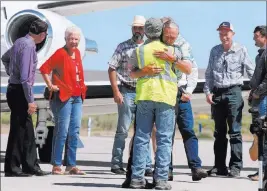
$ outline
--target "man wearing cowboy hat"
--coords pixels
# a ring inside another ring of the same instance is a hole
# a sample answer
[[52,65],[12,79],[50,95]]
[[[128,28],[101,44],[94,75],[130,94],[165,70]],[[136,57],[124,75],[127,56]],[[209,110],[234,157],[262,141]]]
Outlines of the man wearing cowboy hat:
[[[144,31],[144,27],[146,20],[143,16],[137,15],[134,18],[132,25],[132,38],[129,39],[119,44],[116,49],[112,57],[109,62],[109,67],[108,71],[109,77],[113,91],[114,99],[118,106],[118,120],[117,129],[114,140],[113,151],[112,149],[111,172],[118,174],[125,174],[125,170],[123,168],[123,160],[122,162],[124,147],[125,149],[125,140],[127,137],[129,128],[135,116],[136,106],[134,102],[136,94],[136,80],[130,78],[130,73],[132,69],[128,62],[133,50],[137,47],[143,44]],[[152,174],[152,162],[151,157],[152,156],[148,155],[146,161],[146,174]],[[120,81],[120,86],[117,85],[117,75]],[[151,148],[149,145],[149,151]]]

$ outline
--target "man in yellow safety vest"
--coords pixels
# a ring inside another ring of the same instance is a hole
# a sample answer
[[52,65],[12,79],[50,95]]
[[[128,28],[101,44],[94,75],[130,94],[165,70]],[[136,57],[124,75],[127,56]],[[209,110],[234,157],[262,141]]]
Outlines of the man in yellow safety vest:
[[[160,41],[160,37],[162,30],[163,24],[160,19],[150,18],[145,22],[145,34],[148,39],[145,44],[135,49],[130,60],[130,65],[133,65],[134,71],[141,70],[153,62],[160,71],[158,74],[153,76],[140,76],[137,81],[136,88],[136,98],[135,100],[137,105],[136,118],[136,131],[134,139],[132,169],[132,173],[130,187],[138,189],[145,188],[146,183],[144,178],[145,166],[145,159],[148,152],[148,146],[154,121],[157,127],[157,150],[155,160],[155,168],[154,179],[155,189],[171,190],[171,186],[168,182],[168,174],[171,157],[172,141],[172,136],[174,128],[175,118],[175,112],[174,107],[176,103],[177,89],[177,77],[173,69],[172,62],[165,61],[154,56],[154,50],[162,51],[167,50],[174,55],[174,47],[169,47]],[[138,72],[135,72],[136,76],[133,77],[138,77]]]

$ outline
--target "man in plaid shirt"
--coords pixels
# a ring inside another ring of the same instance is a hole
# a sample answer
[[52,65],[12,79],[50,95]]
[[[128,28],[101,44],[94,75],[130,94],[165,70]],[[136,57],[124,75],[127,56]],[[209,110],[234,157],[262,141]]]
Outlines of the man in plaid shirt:
[[[132,31],[133,35],[131,39],[126,40],[118,45],[112,57],[109,62],[109,67],[108,71],[109,77],[113,91],[114,99],[118,106],[118,120],[117,129],[114,140],[113,151],[112,149],[111,172],[118,174],[125,174],[125,170],[123,168],[123,160],[122,162],[124,147],[125,149],[125,140],[127,137],[129,128],[135,116],[136,106],[134,102],[136,94],[135,88],[136,86],[136,80],[130,78],[130,73],[132,69],[128,62],[133,50],[144,43],[143,39],[144,33],[145,18],[142,16],[136,15],[132,24]],[[152,163],[151,156],[148,154],[147,159],[146,175],[152,175]],[[120,82],[120,86],[117,85],[117,75]],[[150,154],[151,152],[151,147],[149,146]]]

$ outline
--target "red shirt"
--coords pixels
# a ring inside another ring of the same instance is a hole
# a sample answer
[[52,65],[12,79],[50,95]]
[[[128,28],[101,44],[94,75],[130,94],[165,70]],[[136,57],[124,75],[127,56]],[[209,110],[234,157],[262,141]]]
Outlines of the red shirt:
[[[85,97],[87,88],[84,83],[84,76],[82,63],[79,49],[75,49],[75,64],[74,64],[72,59],[64,48],[59,48],[39,69],[42,74],[50,74],[52,70],[52,83],[53,85],[57,85],[59,89],[59,97],[62,102],[67,101],[71,96],[76,95],[81,95],[83,100]],[[77,83],[76,68],[77,66],[77,71],[79,71],[79,88],[77,88]],[[80,90],[80,92],[77,91]]]

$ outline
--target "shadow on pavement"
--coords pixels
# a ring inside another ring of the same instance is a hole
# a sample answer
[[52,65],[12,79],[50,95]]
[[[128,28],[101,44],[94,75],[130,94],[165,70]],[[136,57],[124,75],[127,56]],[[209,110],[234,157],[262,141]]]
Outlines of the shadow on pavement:
[[121,188],[121,185],[114,184],[110,184],[96,183],[54,183],[54,185],[63,186],[72,186],[87,187],[95,187],[110,188]]

